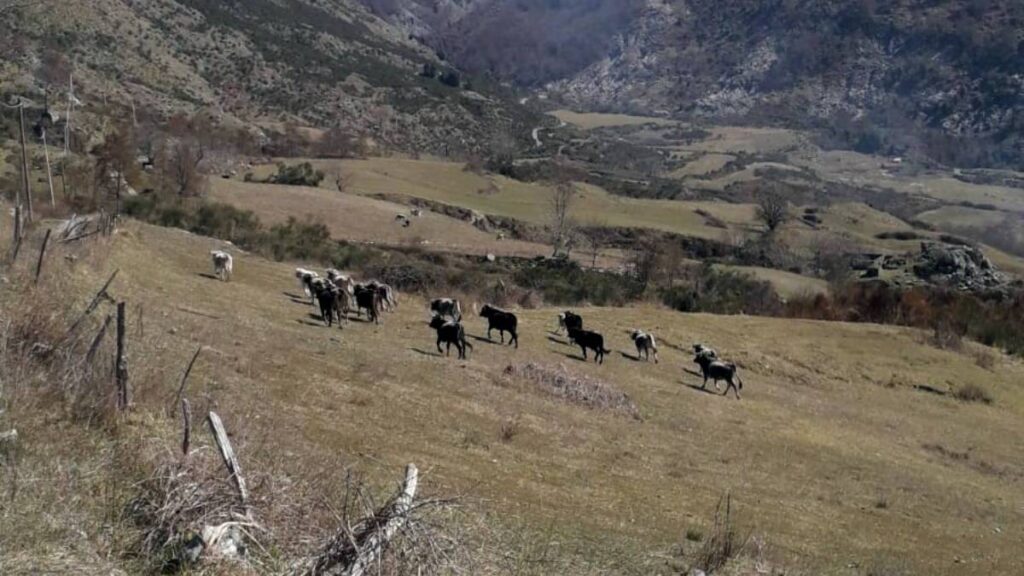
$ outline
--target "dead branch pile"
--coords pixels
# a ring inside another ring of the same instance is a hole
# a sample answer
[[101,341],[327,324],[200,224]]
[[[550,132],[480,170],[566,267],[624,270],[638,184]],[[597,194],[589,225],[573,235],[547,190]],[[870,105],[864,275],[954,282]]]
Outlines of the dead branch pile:
[[640,414],[637,406],[627,394],[600,380],[571,372],[564,366],[552,367],[531,363],[510,365],[505,368],[504,374],[507,378],[523,380],[533,384],[548,393],[571,403],[597,410],[608,410],[626,414],[636,419],[640,419]]
[[149,478],[140,484],[139,493],[129,505],[129,512],[141,533],[137,547],[143,558],[151,558],[162,572],[173,572],[203,561],[223,561],[247,559],[248,555],[248,542],[256,542],[254,536],[257,526],[245,513],[245,508],[239,501],[237,489],[226,474],[213,447],[204,447],[181,459],[170,458]]
[[716,508],[713,527],[694,559],[691,570],[698,570],[711,574],[724,567],[734,558],[743,554],[750,540],[750,533],[744,533],[737,527],[732,508],[731,495],[727,493],[719,500]]
[[454,502],[431,499],[414,500],[418,482],[418,470],[411,464],[407,467],[405,481],[397,492],[381,504],[376,503],[368,491],[350,476],[346,480],[345,499],[340,510],[340,525],[310,556],[297,564],[292,572],[306,576],[327,575],[361,576],[371,573],[378,576],[408,574],[461,573],[469,562],[465,555],[464,538],[453,530],[455,523],[449,514],[455,509]]

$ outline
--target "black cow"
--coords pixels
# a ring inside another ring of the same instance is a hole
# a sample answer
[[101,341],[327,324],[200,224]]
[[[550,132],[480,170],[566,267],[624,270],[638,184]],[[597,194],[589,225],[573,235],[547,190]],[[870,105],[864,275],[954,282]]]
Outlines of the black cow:
[[430,311],[435,315],[449,317],[457,322],[462,320],[462,313],[461,304],[458,299],[446,298],[438,298],[431,301],[430,306]]
[[373,321],[375,324],[379,324],[380,310],[381,305],[380,300],[380,292],[376,289],[369,287],[356,286],[355,291],[355,298],[358,311],[361,316],[363,310],[367,311],[369,320]]
[[719,387],[718,381],[724,380],[728,383],[723,395],[727,395],[730,388],[733,389],[737,399],[741,398],[739,391],[743,388],[743,383],[738,375],[735,363],[728,363],[716,360],[714,357],[705,352],[697,354],[694,360],[700,367],[704,378],[704,382],[701,388],[704,389],[709,379],[713,380],[717,391]]
[[564,329],[567,331],[572,329],[581,330],[583,327],[583,321],[582,317],[569,311],[566,311],[558,315],[558,332]]
[[319,304],[322,319],[328,327],[332,327],[335,317],[341,327],[345,320],[345,312],[347,307],[342,299],[347,299],[348,295],[331,282],[319,282],[313,284],[316,291],[315,296]]
[[[464,328],[459,322],[449,321],[438,315],[434,315],[429,324],[430,327],[435,329],[437,333],[437,340],[436,344],[439,352],[444,352],[446,356],[450,355],[450,350],[452,343],[457,347],[459,359],[466,359],[466,349],[472,349],[472,345],[467,341]],[[442,351],[441,344],[446,343],[446,349]]]
[[485,304],[480,311],[479,316],[487,318],[488,322],[488,329],[487,333],[488,339],[491,339],[491,331],[498,328],[501,338],[501,342],[504,343],[504,333],[509,331],[511,338],[508,345],[514,344],[518,348],[517,326],[518,322],[517,318],[514,314],[489,305]]
[[604,339],[602,335],[598,333],[574,328],[568,328],[568,336],[570,341],[575,343],[581,347],[584,359],[587,360],[587,349],[591,349],[595,351],[595,361],[603,365],[604,354],[612,352],[604,348]]

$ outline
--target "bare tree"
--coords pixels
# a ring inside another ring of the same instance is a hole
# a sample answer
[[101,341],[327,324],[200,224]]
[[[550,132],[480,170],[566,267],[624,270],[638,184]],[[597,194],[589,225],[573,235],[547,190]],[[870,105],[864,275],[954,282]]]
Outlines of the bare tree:
[[756,214],[757,218],[766,226],[768,233],[772,233],[778,229],[789,217],[788,211],[789,207],[788,202],[785,197],[774,188],[769,188],[760,192],[756,195],[757,205]]
[[557,184],[550,201],[550,211],[553,252],[553,258],[563,254],[567,257],[572,248],[570,240],[574,235],[575,224],[571,217],[571,211],[574,204],[577,192],[574,185],[566,180]]
[[115,205],[114,210],[116,214],[120,213],[123,194],[126,192],[126,186],[138,178],[138,167],[136,163],[136,144],[134,131],[130,125],[124,125],[107,135],[103,143],[96,147],[93,152],[96,157],[96,175],[98,188],[107,192],[114,199]]

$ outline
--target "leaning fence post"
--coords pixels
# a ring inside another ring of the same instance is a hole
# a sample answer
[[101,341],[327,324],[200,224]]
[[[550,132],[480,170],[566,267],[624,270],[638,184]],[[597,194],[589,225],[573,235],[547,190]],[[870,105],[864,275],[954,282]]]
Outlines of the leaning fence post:
[[95,310],[101,300],[105,297],[109,298],[107,291],[109,287],[120,270],[116,269],[105,283],[95,295],[92,300],[83,313],[68,330],[68,335],[71,335],[78,327],[85,318]]
[[208,415],[208,422],[217,445],[220,451],[226,467],[236,486],[240,501],[244,508],[246,516],[249,516],[248,494],[245,481],[242,475],[239,463],[227,435],[226,431],[220,418],[215,412],[210,411]]
[[38,284],[39,279],[44,260],[45,255],[51,235],[52,229],[47,228],[39,254],[35,271],[34,283]]
[[188,456],[190,447],[191,425],[191,413],[190,404],[186,398],[182,398],[181,403],[181,409],[183,421],[183,431],[182,450],[183,456]]
[[124,301],[117,304],[117,349],[116,370],[115,374],[118,398],[118,408],[122,411],[127,410],[131,402],[131,395],[128,377],[128,371],[125,342],[126,334],[126,306]]
[[174,403],[177,404],[182,400],[187,381],[192,370],[204,346],[199,346],[192,357],[181,379],[175,398]]
[[86,364],[91,364],[93,359],[99,348],[106,334],[110,324],[113,320],[112,316],[108,314],[98,333],[91,344],[86,356],[85,359]]
[[16,261],[21,245],[23,234],[23,213],[21,204],[19,203],[14,210],[15,211],[13,227],[12,248],[12,254],[11,258],[12,262]]

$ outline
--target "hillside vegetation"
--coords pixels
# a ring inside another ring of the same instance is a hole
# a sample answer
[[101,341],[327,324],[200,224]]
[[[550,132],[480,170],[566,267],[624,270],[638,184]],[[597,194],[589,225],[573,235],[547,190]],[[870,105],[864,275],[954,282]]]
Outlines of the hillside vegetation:
[[[145,115],[166,115],[208,107],[227,120],[274,129],[287,122],[327,128],[339,126],[353,136],[369,136],[380,146],[463,155],[488,143],[496,124],[524,131],[531,114],[484,85],[472,86],[453,69],[354,2],[343,0],[327,2],[258,0],[236,3],[202,0],[157,0],[127,3],[114,0],[43,0],[18,4],[0,13],[0,19],[11,33],[0,43],[2,92],[20,94],[42,103],[44,89],[63,102],[71,73],[82,105],[78,114],[108,114],[115,104],[127,118],[131,103]],[[423,74],[425,65],[435,71],[429,77]]]

